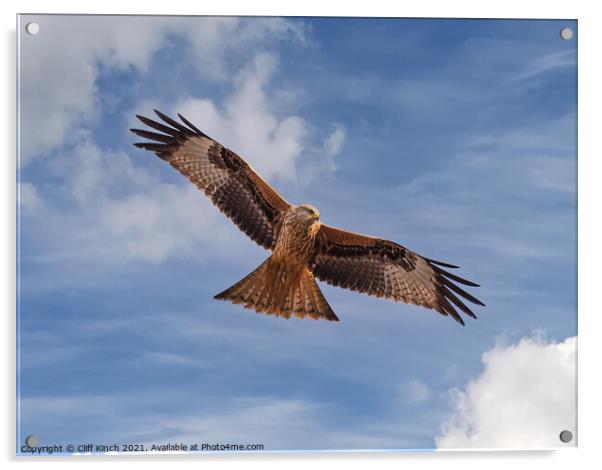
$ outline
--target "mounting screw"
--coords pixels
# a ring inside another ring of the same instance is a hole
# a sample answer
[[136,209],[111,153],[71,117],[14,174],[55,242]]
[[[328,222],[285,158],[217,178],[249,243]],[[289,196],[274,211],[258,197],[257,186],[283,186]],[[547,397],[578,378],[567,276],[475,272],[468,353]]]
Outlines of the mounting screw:
[[39,29],[39,24],[35,22],[29,22],[25,27],[26,32],[31,35],[35,35],[38,34],[40,27]]
[[565,27],[566,28],[562,28],[560,32],[560,37],[564,40],[568,40],[572,39],[573,35],[573,32],[571,28]]

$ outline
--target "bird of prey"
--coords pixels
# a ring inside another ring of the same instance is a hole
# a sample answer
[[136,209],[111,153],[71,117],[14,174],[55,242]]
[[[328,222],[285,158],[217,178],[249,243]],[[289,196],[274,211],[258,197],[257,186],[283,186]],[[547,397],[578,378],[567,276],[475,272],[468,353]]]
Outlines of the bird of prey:
[[162,123],[142,116],[136,116],[152,130],[130,129],[134,133],[149,141],[133,145],[153,152],[177,170],[211,199],[213,203],[255,242],[273,253],[259,267],[231,287],[216,295],[214,299],[227,300],[256,311],[288,318],[292,316],[339,321],[316,283],[316,278],[333,285],[376,296],[432,309],[465,325],[457,309],[473,318],[477,316],[464,304],[466,300],[478,305],[485,305],[456,284],[477,287],[478,285],[442,269],[458,267],[423,257],[392,241],[335,228],[321,223],[319,210],[308,204],[292,205],[281,196],[252,169],[242,158],[201,131],[179,113],[181,123],[155,110]]

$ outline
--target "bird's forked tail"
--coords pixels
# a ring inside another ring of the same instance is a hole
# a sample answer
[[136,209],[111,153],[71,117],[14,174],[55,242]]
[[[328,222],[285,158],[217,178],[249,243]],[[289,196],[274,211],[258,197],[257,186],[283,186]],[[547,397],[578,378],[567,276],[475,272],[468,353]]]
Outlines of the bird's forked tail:
[[261,313],[273,314],[287,318],[294,316],[302,318],[308,316],[315,319],[324,319],[332,321],[339,320],[327,302],[317,284],[311,272],[307,269],[297,272],[290,272],[286,266],[271,256],[256,269],[237,283],[214,297],[216,299],[230,301]]

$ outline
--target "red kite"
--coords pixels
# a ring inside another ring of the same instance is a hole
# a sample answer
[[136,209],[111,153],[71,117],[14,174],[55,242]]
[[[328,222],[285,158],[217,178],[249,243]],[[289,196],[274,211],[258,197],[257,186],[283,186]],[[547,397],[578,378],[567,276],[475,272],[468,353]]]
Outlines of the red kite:
[[391,241],[355,233],[321,224],[319,211],[311,205],[293,205],[287,202],[240,157],[205,134],[179,114],[182,124],[155,110],[162,123],[138,115],[140,120],[155,131],[131,129],[135,134],[151,141],[133,145],[153,152],[185,176],[211,199],[213,203],[256,243],[272,252],[271,256],[255,270],[233,286],[216,295],[216,299],[227,300],[258,312],[287,317],[294,316],[339,321],[317,285],[315,278],[333,285],[375,296],[425,307],[450,316],[463,325],[463,321],[456,308],[473,318],[477,318],[459,297],[478,305],[485,305],[456,284],[479,286],[442,269],[456,266],[423,257]]

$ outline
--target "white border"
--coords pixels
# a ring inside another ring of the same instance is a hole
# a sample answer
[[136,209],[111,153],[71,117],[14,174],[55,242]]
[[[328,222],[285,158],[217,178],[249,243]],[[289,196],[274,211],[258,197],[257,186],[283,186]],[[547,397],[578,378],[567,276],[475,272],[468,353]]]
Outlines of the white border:
[[[186,465],[244,465],[253,468],[304,468],[308,465],[341,466],[356,468],[375,465],[390,468],[409,466],[413,468],[429,468],[435,465],[460,465],[464,468],[505,468],[509,465],[526,463],[533,468],[566,468],[570,466],[584,466],[591,460],[600,460],[597,454],[599,403],[601,394],[599,374],[600,335],[599,281],[601,277],[596,268],[600,265],[600,205],[601,153],[599,142],[600,85],[602,81],[599,59],[596,55],[602,42],[602,26],[593,1],[535,1],[513,0],[483,2],[467,0],[394,2],[383,0],[335,2],[327,3],[323,0],[306,0],[293,4],[277,1],[170,1],[97,0],[5,1],[0,3],[4,60],[1,91],[4,108],[0,118],[2,122],[2,190],[1,219],[4,223],[2,234],[3,269],[0,273],[0,298],[4,300],[3,357],[2,365],[4,384],[1,388],[4,423],[0,429],[2,458],[10,465],[16,465],[14,412],[15,368],[15,128],[15,13],[184,14],[271,15],[306,16],[365,16],[523,18],[562,18],[579,19],[579,316],[579,449],[561,449],[556,452],[467,452],[376,454],[272,454],[139,457],[87,457],[86,460],[101,460],[119,466],[138,462],[153,468],[163,466],[167,459]],[[43,458],[45,465],[58,468],[75,458]],[[32,465],[27,458],[18,458],[20,467]]]

